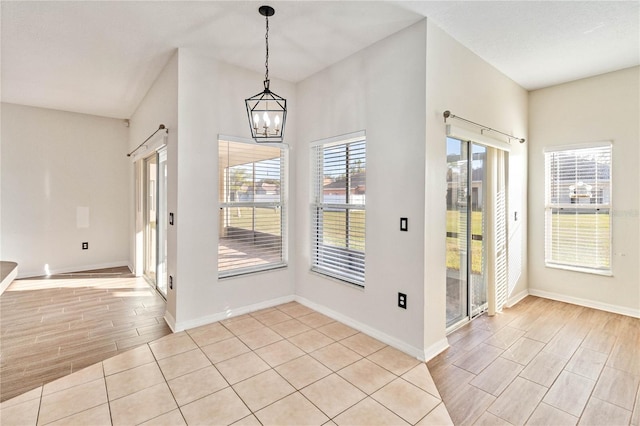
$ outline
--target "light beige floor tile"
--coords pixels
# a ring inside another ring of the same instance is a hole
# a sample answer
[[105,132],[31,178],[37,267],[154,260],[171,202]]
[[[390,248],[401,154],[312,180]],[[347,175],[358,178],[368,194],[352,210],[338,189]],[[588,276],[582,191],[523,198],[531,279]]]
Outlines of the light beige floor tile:
[[473,424],[475,426],[510,426],[512,424],[490,413],[485,411]]
[[177,355],[159,360],[158,364],[166,380],[170,380],[180,376],[200,369],[211,365],[211,363],[204,353],[199,349],[195,349]]
[[373,338],[362,333],[359,333],[344,339],[341,342],[342,344],[356,352],[362,356],[368,356],[377,351],[385,347],[385,344]]
[[317,328],[334,322],[334,320],[329,317],[317,312],[314,312],[307,315],[301,316],[296,319],[306,325],[312,328]]
[[43,387],[44,386],[40,386],[13,398],[7,400],[0,403],[0,410],[11,406],[20,404],[35,399],[39,400],[42,395]]
[[234,385],[232,386],[236,392],[248,407],[254,412],[296,391],[292,386],[277,373],[273,370],[269,370]]
[[80,385],[67,389],[42,397],[40,408],[40,413],[38,419],[38,424],[45,424],[86,410],[108,402],[104,379],[99,379],[94,381]]
[[262,426],[261,424],[256,417],[252,414],[248,416],[243,418],[232,424],[234,426]]
[[218,391],[228,386],[227,382],[214,366],[210,366],[204,368],[168,381],[168,384],[178,405],[182,406],[203,397]]
[[600,352],[607,354],[611,351],[616,340],[616,336],[605,331],[597,329],[592,329],[584,340],[581,345],[582,346],[595,351]]
[[640,390],[639,388],[636,394],[636,400],[632,417],[631,421],[631,425],[636,426],[640,426]]
[[140,425],[144,426],[186,426],[186,423],[179,409],[176,409],[161,415],[145,422]]
[[87,410],[68,417],[66,417],[49,424],[51,426],[76,426],[80,425],[103,426],[112,426],[109,405],[105,403],[96,407]]
[[287,321],[292,319],[292,317],[279,310],[275,309],[274,310],[255,315],[251,315],[266,326],[270,326]]
[[106,382],[109,400],[111,401],[163,382],[165,381],[161,371],[156,363],[152,363],[137,367],[106,377]]
[[88,367],[44,385],[43,390],[43,395],[47,395],[75,386],[93,381],[104,377],[102,363],[98,363]]
[[427,367],[423,362],[418,365],[410,370],[401,377],[406,380],[431,394],[437,398],[442,399],[439,392]]
[[336,424],[340,426],[400,426],[409,424],[381,404],[369,397],[368,397],[333,419]]
[[269,369],[269,366],[253,352],[250,352],[216,364],[216,367],[225,378],[232,385]]
[[431,395],[410,383],[402,379],[396,379],[371,395],[374,399],[411,424],[415,424],[439,404],[440,400]]
[[538,384],[522,378],[518,376],[487,410],[491,413],[513,424],[518,425],[524,424],[540,402],[547,391],[547,388]]
[[319,332],[315,330],[310,330],[289,338],[289,341],[304,351],[308,353],[312,352],[318,349],[326,346],[334,342],[334,340]]
[[365,358],[338,371],[339,375],[363,391],[367,394],[371,394],[378,390],[396,378],[396,376],[374,363]]
[[291,302],[286,304],[278,306],[278,309],[295,318],[313,313],[316,312],[315,311],[297,302]]
[[170,335],[169,335],[153,342],[148,344],[155,357],[158,360],[169,357],[174,355],[192,350],[197,348],[196,344],[186,332],[182,332]]
[[640,335],[636,337],[638,338],[631,341],[627,341],[621,338],[616,342],[608,359],[606,365],[629,373],[635,376],[640,376],[640,356],[638,356],[638,349],[640,346]]
[[524,337],[541,342],[548,343],[560,329],[563,325],[555,321],[550,320],[547,318],[542,318],[542,317],[535,321],[524,336]]
[[184,417],[188,425],[225,425],[230,424],[245,417],[251,413],[242,401],[231,388],[227,388],[186,405],[181,408]]
[[250,351],[250,349],[236,337],[211,344],[201,348],[210,361],[215,364],[219,362],[227,360]]
[[40,399],[36,398],[16,403],[12,403],[7,406],[3,405],[0,409],[0,424],[5,425],[35,425],[38,420],[40,405]]
[[344,339],[358,333],[358,331],[339,322],[333,322],[317,328],[317,330],[337,341]]
[[332,373],[331,371],[319,362],[308,355],[304,356],[290,361],[275,368],[275,370],[297,389],[300,389]]
[[392,347],[388,346],[370,355],[368,359],[397,375],[402,375],[420,363],[419,360],[404,353]]
[[513,345],[517,340],[526,333],[522,330],[506,326],[501,329],[483,342],[501,349],[506,349]]
[[499,396],[513,380],[523,369],[523,366],[513,361],[507,360],[501,357],[499,357],[488,366],[469,383],[495,396]]
[[444,401],[450,414],[452,420],[456,425],[461,424],[472,424],[485,413],[487,409],[497,398],[482,390],[468,384],[462,384],[457,390],[453,396]]
[[267,327],[266,327],[240,335],[239,337],[247,346],[253,350],[263,347],[275,342],[282,340],[281,336]]
[[154,418],[171,411],[177,408],[175,401],[166,383],[163,382],[154,386],[146,388],[142,390],[124,397],[110,402],[112,421],[114,426],[136,424],[141,423]]
[[333,374],[320,380],[301,390],[301,393],[310,401],[330,418],[332,418],[368,396],[336,374]]
[[307,331],[311,329],[310,327],[306,325],[295,319],[291,319],[283,322],[275,324],[270,326],[271,329],[279,334],[285,338],[289,338]]
[[503,353],[503,350],[499,348],[481,343],[476,348],[468,354],[456,360],[453,365],[466,370],[474,374],[478,374]]
[[598,379],[606,361],[608,355],[591,350],[584,347],[579,347],[574,355],[566,366],[565,370],[575,373],[594,380]]
[[542,351],[550,353],[564,359],[570,359],[580,346],[583,340],[583,338],[567,333],[559,332],[552,338],[542,350]]
[[452,365],[446,365],[442,367],[430,369],[435,383],[437,384],[438,390],[444,401],[446,402],[458,394],[459,389],[470,382],[475,376],[467,371]]
[[310,355],[332,370],[337,371],[361,359],[362,356],[341,344],[336,342],[312,352]]
[[595,385],[595,381],[564,370],[553,384],[544,398],[543,401],[548,404],[564,411],[576,417],[580,416]]
[[325,415],[298,392],[296,392],[255,413],[254,414],[263,425],[268,426],[272,425],[283,426],[321,425],[330,420]]
[[416,424],[416,426],[454,426],[453,422],[444,404],[445,403],[441,403]]
[[579,425],[592,426],[601,426],[605,425],[610,426],[625,425],[629,424],[632,412],[594,397],[591,397],[579,421]]
[[231,338],[233,335],[229,330],[217,322],[215,323],[206,325],[188,330],[187,331],[197,345],[201,347],[224,340]]
[[604,367],[603,371],[599,378],[592,395],[602,400],[617,405],[628,410],[633,410],[635,401],[635,396],[638,389],[640,378],[623,371],[608,367]]
[[520,376],[546,387],[551,386],[562,370],[567,361],[554,355],[544,352],[540,352],[527,366],[520,374]]
[[228,322],[223,322],[224,326],[237,336],[254,331],[265,328],[265,325],[261,323],[253,317],[247,316],[240,319],[238,319]]
[[255,353],[258,355],[272,367],[275,367],[296,358],[302,356],[306,353],[286,340],[282,340],[255,350]]
[[136,367],[156,361],[148,345],[144,345],[103,361],[104,373],[106,375],[112,375],[128,369]]
[[551,425],[558,426],[575,426],[578,421],[578,417],[575,417],[565,412],[543,402],[538,406],[530,417],[526,424],[534,426],[547,426]]
[[501,355],[503,358],[517,362],[523,365],[527,365],[538,353],[544,346],[544,344],[540,342],[523,337],[521,337]]

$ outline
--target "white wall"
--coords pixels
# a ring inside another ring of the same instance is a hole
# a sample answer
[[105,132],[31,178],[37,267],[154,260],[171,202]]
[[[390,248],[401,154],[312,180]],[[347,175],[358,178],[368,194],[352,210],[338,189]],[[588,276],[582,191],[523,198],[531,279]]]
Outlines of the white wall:
[[[296,295],[367,327],[389,342],[417,356],[423,356],[424,279],[425,133],[425,82],[426,22],[422,21],[381,41],[318,73],[298,84],[298,141],[295,154],[298,170],[296,179],[299,183],[295,196],[298,211],[295,244],[298,251],[298,265],[296,269]],[[309,164],[309,142],[360,130],[366,130],[367,149],[366,273],[364,290],[329,278],[310,272],[310,183]],[[408,310],[397,308],[397,292],[407,293]],[[408,217],[408,232],[399,232],[399,217]]]
[[[437,350],[445,334],[446,276],[445,258],[446,250],[446,131],[442,113],[448,109],[454,114],[519,137],[527,138],[527,92],[429,21],[427,26],[426,107],[426,197],[425,220],[425,327],[424,332],[425,348],[433,347],[430,353]],[[510,153],[509,166],[509,205],[508,210],[510,297],[527,290],[526,258],[527,236],[526,196],[527,192],[527,145],[514,142]],[[464,122],[451,120],[458,126],[465,127]],[[518,212],[518,221],[514,220],[514,212]],[[467,127],[477,133],[478,127]],[[497,134],[490,135],[500,138]]]
[[[168,130],[167,139],[167,206],[168,212],[175,212],[177,203],[177,181],[178,101],[178,50],[174,54],[165,66],[150,89],[145,96],[130,119],[129,146],[128,153],[135,148],[157,130],[160,124],[164,124]],[[131,231],[129,238],[129,244],[131,248],[130,264],[135,266],[137,275],[142,275],[142,266],[143,220],[141,208],[135,201],[135,182],[133,158],[128,160],[129,199],[132,204],[129,213],[129,224]],[[167,275],[177,275],[176,235],[177,231],[176,226],[168,226],[167,235]],[[149,142],[149,149],[142,148],[135,154],[136,162],[154,153],[153,146],[159,144],[162,138],[154,137]],[[167,311],[173,316],[175,312],[175,291],[167,288]],[[155,135],[162,136],[162,131]]]
[[[190,49],[180,49],[178,72],[178,170],[176,219],[177,223],[177,270],[175,288],[177,292],[175,318],[177,329],[213,321],[236,312],[242,308],[285,298],[291,299],[294,292],[293,275],[296,253],[294,244],[290,244],[289,268],[221,280],[217,279],[218,210],[218,134],[250,138],[244,99],[262,90],[263,75],[222,63]],[[272,79],[271,89],[286,98],[291,112],[288,116],[285,142],[295,146],[295,113],[297,109],[294,84]],[[295,227],[295,206],[290,203],[290,230]],[[295,179],[290,180],[290,194],[296,191]],[[295,165],[292,160],[290,176],[295,177]]]
[[[20,277],[43,275],[47,264],[51,272],[65,272],[104,267],[127,265],[129,256],[128,235],[128,166],[126,158],[128,130],[122,120],[2,103],[1,163],[1,202],[2,208],[1,249],[3,260],[18,261]],[[89,212],[88,227],[78,227],[77,207],[87,207]],[[89,250],[81,250],[81,242],[89,242]]]
[[[638,122],[640,115],[640,68],[636,67],[535,91],[530,93],[530,136],[531,140],[529,209],[530,223],[530,269],[529,284],[531,293],[630,315],[640,316],[640,274],[639,211],[638,168],[640,129]],[[613,141],[612,177],[613,181],[612,260],[613,277],[609,277],[549,268],[544,266],[544,160],[543,149],[546,147],[604,140]]]

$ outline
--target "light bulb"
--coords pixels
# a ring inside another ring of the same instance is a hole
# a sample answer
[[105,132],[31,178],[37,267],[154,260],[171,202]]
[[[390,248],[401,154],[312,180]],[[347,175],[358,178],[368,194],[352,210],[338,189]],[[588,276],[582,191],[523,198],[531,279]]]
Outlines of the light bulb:
[[259,115],[256,113],[254,116],[253,125],[254,129],[256,129],[258,128],[259,120]]
[[270,119],[266,111],[265,111],[263,115],[263,119],[265,122],[265,127],[269,127],[270,125]]
[[279,130],[279,128],[280,120],[279,115],[276,115],[274,119],[275,130]]

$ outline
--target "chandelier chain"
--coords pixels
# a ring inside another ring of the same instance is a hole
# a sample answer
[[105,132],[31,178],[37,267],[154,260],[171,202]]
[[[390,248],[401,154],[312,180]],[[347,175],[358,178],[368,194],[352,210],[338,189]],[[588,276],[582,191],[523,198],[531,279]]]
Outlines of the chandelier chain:
[[269,27],[268,16],[266,16],[266,27],[265,42],[266,46],[265,65],[265,81],[269,81],[269,64],[268,66],[269,60],[269,48],[268,39]]

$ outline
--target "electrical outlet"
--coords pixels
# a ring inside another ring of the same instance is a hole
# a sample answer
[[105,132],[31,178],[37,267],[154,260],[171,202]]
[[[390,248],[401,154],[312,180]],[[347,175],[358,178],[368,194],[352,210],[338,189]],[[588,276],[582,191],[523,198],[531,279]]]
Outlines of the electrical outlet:
[[174,225],[174,215],[173,213],[169,213],[169,225]]
[[169,288],[172,289],[173,289],[173,278],[170,274],[169,276]]
[[405,309],[407,309],[407,295],[403,293],[398,293],[398,307]]
[[88,242],[82,242],[82,250],[88,250]]
[[400,231],[408,231],[408,218],[400,218]]

